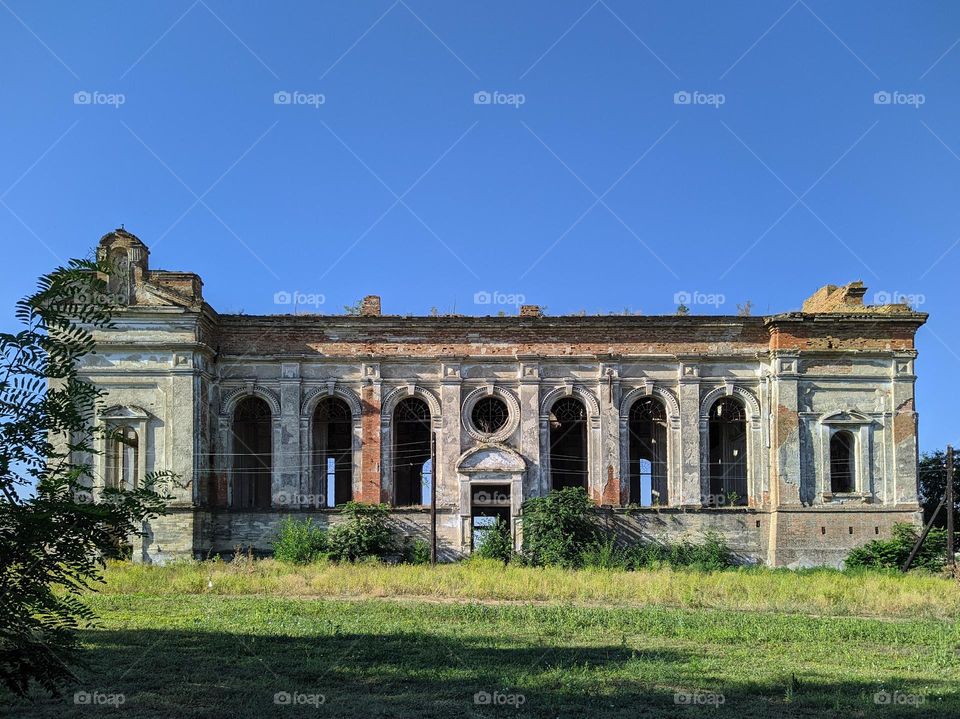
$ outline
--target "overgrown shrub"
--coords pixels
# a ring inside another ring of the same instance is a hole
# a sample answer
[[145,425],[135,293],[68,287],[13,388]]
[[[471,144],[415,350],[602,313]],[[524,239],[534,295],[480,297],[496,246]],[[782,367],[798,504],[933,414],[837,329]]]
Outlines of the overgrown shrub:
[[346,502],[341,512],[347,518],[328,529],[327,534],[329,556],[331,560],[341,562],[347,561],[352,562],[370,557],[381,558],[396,553],[397,549],[389,522],[389,507],[384,504],[367,504],[354,501]]
[[[912,525],[899,523],[894,525],[891,539],[872,541],[863,546],[853,549],[848,555],[845,561],[845,567],[849,569],[862,568],[887,569],[897,569],[903,565],[919,536],[917,528]],[[932,529],[917,554],[912,564],[912,568],[921,568],[933,571],[940,571],[945,564],[946,546],[946,531],[942,529]]]
[[508,523],[497,517],[496,521],[486,534],[482,543],[475,551],[474,555],[483,558],[497,560],[506,564],[510,562],[514,554],[513,541]]
[[304,564],[316,561],[326,556],[328,549],[328,543],[327,530],[314,523],[312,518],[299,520],[288,517],[281,522],[277,539],[273,544],[273,550],[275,558],[280,561],[297,564]]
[[582,551],[580,561],[581,566],[602,569],[621,569],[630,571],[663,566],[679,567],[689,567],[706,570],[718,570],[734,565],[732,552],[721,537],[713,533],[707,533],[703,542],[695,543],[685,539],[675,543],[658,542],[642,543],[619,548],[613,538],[596,542]]
[[583,488],[573,487],[550,491],[545,497],[530,498],[524,503],[522,509],[524,561],[535,566],[554,565],[568,567],[575,567],[581,565],[583,549],[592,545],[599,539],[599,530],[592,516],[594,505]]
[[414,538],[410,541],[409,537],[403,547],[402,558],[404,563],[416,565],[424,565],[430,563],[431,548],[428,542],[421,538]]

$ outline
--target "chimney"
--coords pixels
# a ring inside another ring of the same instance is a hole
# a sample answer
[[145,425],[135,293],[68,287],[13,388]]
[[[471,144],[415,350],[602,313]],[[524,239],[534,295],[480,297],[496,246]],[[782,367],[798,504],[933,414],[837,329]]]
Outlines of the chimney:
[[543,313],[540,306],[536,305],[520,305],[519,317],[542,317]]
[[363,298],[360,309],[360,316],[381,316],[381,298],[377,295],[369,295]]

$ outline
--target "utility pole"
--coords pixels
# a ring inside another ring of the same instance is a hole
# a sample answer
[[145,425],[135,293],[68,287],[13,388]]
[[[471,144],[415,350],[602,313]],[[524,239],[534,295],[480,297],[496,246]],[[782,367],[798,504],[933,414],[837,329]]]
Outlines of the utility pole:
[[437,558],[437,477],[436,454],[436,433],[432,430],[431,435],[430,458],[431,476],[431,504],[430,508],[431,526],[430,536],[431,540],[430,560],[431,566],[436,566]]
[[946,546],[947,544],[947,564],[951,569],[955,569],[954,526],[955,503],[954,496],[954,480],[953,447],[948,444],[946,452],[946,488],[945,501],[947,513],[946,529],[947,533]]

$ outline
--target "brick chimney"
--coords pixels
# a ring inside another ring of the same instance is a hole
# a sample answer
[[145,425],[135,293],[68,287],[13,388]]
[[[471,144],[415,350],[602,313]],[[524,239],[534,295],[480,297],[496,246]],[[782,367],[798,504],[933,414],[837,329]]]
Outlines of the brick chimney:
[[360,316],[381,316],[381,298],[377,295],[369,295],[363,298],[360,309]]
[[519,317],[542,317],[543,313],[541,307],[537,305],[520,305]]

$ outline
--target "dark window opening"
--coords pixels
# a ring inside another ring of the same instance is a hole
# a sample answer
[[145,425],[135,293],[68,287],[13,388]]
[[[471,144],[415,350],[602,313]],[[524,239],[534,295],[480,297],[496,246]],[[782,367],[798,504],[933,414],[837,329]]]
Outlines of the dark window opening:
[[331,507],[343,504],[352,500],[353,461],[352,453],[353,441],[353,419],[349,406],[341,399],[334,397],[327,397],[318,404],[313,416],[313,453],[312,466],[314,490],[311,497],[313,506],[321,506]]
[[494,396],[480,398],[474,405],[471,414],[471,420],[474,427],[479,431],[486,434],[494,434],[507,424],[509,412],[504,400]]
[[853,437],[848,431],[840,431],[833,434],[830,441],[830,457],[831,489],[832,493],[846,493],[853,492],[855,487],[854,442]]
[[582,402],[570,397],[559,399],[554,405],[550,415],[550,461],[552,488],[560,489],[568,487],[580,487],[587,488],[588,483],[586,410]]
[[409,397],[400,402],[394,410],[393,427],[393,473],[395,502],[396,506],[415,506],[428,502],[433,475],[431,457],[431,417],[428,405],[421,398]]
[[137,488],[138,484],[137,474],[138,470],[139,443],[137,432],[130,426],[113,429],[108,439],[106,486],[115,489],[123,489],[132,490]]
[[645,397],[635,402],[630,409],[628,426],[629,440],[630,502],[642,506],[668,505],[667,472],[666,421],[665,407],[660,401],[652,397]]
[[233,424],[233,488],[232,503],[235,508],[269,508],[271,503],[272,445],[272,416],[268,403],[257,397],[247,397],[239,403],[234,413]]
[[730,397],[725,397],[718,400],[711,409],[708,422],[709,440],[709,471],[710,495],[706,504],[712,506],[748,505],[747,486],[747,453],[746,416],[743,406],[736,400]]

